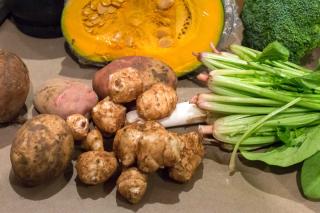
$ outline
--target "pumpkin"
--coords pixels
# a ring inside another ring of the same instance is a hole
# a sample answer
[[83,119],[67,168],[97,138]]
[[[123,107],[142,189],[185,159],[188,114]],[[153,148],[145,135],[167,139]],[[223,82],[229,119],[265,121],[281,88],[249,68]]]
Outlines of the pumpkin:
[[68,0],[63,11],[62,18],[62,28],[63,34],[72,51],[82,62],[91,64],[100,65],[105,64],[111,60],[125,56],[131,56],[136,55],[153,57],[165,62],[176,72],[177,76],[181,76],[195,69],[200,65],[196,58],[191,53],[206,51],[210,49],[210,42],[218,43],[223,29],[224,21],[224,10],[222,0]]

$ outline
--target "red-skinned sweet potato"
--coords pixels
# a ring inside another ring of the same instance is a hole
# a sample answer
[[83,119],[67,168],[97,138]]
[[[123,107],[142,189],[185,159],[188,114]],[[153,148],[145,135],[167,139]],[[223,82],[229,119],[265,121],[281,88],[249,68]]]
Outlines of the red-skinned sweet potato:
[[98,102],[98,98],[95,92],[89,87],[81,82],[69,80],[61,79],[53,79],[45,82],[38,90],[35,95],[34,99],[34,103],[35,107],[40,113],[55,114],[60,116],[65,119],[70,115],[74,114],[78,114],[87,115],[91,110]]
[[150,88],[154,84],[158,82],[162,82],[176,88],[177,80],[175,73],[169,66],[162,62],[152,58],[140,56],[128,56],[113,61],[95,73],[95,75],[92,82],[93,88],[101,100],[109,95],[113,101],[117,103],[127,103],[134,100],[144,91]]

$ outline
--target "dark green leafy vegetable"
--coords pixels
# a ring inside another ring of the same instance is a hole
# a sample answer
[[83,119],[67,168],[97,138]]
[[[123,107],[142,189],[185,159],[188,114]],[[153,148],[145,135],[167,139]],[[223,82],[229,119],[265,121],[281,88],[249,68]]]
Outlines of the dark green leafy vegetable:
[[320,199],[320,152],[316,153],[316,154],[304,161],[301,171],[300,177],[302,189],[304,194],[307,198],[316,199]]
[[264,48],[262,53],[258,55],[258,61],[262,61],[262,62],[266,60],[271,60],[288,61],[290,53],[289,50],[280,43],[276,41],[269,44]]
[[318,126],[306,129],[305,130],[304,135],[299,135],[295,138],[290,138],[292,144],[297,144],[293,146],[289,146],[285,144],[279,147],[274,148],[265,152],[252,152],[242,151],[241,153],[246,159],[251,160],[257,160],[262,161],[270,165],[285,167],[291,166],[301,162],[313,155],[319,151],[320,151],[320,124]]

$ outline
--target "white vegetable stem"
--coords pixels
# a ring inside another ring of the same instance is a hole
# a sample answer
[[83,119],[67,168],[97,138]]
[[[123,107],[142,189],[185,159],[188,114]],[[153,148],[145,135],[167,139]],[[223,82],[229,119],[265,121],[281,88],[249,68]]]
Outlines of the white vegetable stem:
[[[157,122],[159,122],[165,127],[174,127],[187,125],[194,124],[199,124],[205,122],[207,117],[206,113],[200,109],[194,104],[192,104],[188,102],[183,102],[177,104],[176,108],[170,116],[166,118],[162,119]],[[138,121],[143,121],[143,119],[139,117],[136,110],[127,113],[126,118],[126,119],[128,123],[132,123]]]

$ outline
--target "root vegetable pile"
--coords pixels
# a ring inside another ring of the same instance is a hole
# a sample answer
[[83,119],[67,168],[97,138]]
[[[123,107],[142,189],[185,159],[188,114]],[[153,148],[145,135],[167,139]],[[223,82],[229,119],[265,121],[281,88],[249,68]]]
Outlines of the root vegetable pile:
[[[70,160],[73,148],[74,139],[84,152],[78,156],[75,167],[80,181],[88,185],[96,185],[107,181],[115,174],[118,169],[122,171],[116,183],[118,193],[133,204],[139,202],[146,192],[148,175],[160,169],[167,169],[171,178],[178,182],[188,182],[203,159],[204,154],[201,136],[195,132],[180,134],[169,131],[155,120],[166,118],[175,110],[178,99],[175,88],[177,80],[171,68],[159,61],[145,57],[127,57],[114,61],[96,73],[93,82],[93,87],[101,99],[99,102],[96,94],[92,89],[81,83],[67,80],[55,79],[48,81],[38,90],[34,99],[35,106],[40,113],[49,113],[34,118],[19,130],[13,145],[11,153],[12,164],[16,175],[26,183],[30,185],[41,183],[61,174]],[[126,119],[126,107],[122,105],[136,100],[137,113],[144,119],[130,124]],[[113,144],[104,144],[104,136],[114,137]],[[27,147],[26,142],[30,137],[35,147]],[[114,149],[111,151],[106,151],[108,147]],[[50,146],[49,151],[46,145]],[[41,164],[38,169],[37,164]]]

